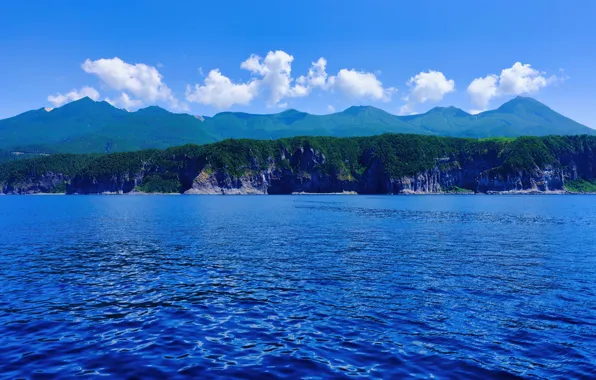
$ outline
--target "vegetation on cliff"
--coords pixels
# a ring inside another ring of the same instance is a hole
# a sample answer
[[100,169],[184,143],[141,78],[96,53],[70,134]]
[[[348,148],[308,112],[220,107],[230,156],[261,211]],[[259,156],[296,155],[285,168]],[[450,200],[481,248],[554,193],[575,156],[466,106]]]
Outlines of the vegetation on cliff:
[[566,189],[571,192],[578,193],[596,193],[596,179],[587,180],[581,179],[577,179],[575,180],[571,180],[566,183]]
[[[345,138],[319,137],[298,137],[269,141],[241,139],[230,139],[208,145],[186,145],[160,150],[144,150],[135,152],[85,155],[59,154],[36,158],[9,162],[0,165],[0,189],[14,188],[59,174],[63,180],[57,182],[54,187],[65,186],[75,192],[83,186],[105,182],[130,181],[136,190],[148,192],[181,192],[189,188],[198,173],[223,173],[232,179],[256,172],[272,171],[282,175],[293,175],[308,179],[314,172],[337,181],[359,181],[375,167],[377,177],[382,176],[386,181],[415,176],[435,168],[443,172],[465,173],[474,172],[476,177],[483,173],[503,178],[549,168],[557,170],[575,164],[577,174],[567,178],[575,189],[586,189],[593,182],[592,167],[596,165],[596,136],[572,136],[522,137],[514,139],[470,139],[404,134],[386,134],[378,136]],[[476,190],[471,180],[450,183],[444,191]]]

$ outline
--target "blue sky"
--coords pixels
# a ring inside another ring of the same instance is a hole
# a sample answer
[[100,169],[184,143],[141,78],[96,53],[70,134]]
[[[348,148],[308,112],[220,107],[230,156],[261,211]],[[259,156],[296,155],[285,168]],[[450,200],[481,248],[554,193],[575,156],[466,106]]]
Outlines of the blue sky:
[[156,104],[175,111],[209,115],[225,110],[267,113],[293,108],[314,113],[327,113],[353,105],[370,104],[396,114],[420,113],[436,106],[454,105],[470,112],[490,109],[519,94],[535,97],[559,112],[596,129],[596,48],[595,2],[591,0],[559,1],[351,1],[219,1],[214,2],[112,1],[90,2],[56,1],[50,3],[39,1],[4,2],[0,14],[0,85],[0,119],[31,109],[59,105],[86,94],[131,109]]

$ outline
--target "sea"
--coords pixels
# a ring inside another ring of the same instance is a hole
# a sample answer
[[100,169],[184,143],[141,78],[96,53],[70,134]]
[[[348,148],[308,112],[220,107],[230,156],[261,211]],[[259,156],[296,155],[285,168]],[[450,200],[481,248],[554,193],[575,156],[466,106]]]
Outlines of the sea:
[[315,195],[272,196],[6,196],[0,197],[0,379],[100,378],[301,379],[472,379],[513,378],[546,379],[596,378],[596,195],[453,195],[389,196]]

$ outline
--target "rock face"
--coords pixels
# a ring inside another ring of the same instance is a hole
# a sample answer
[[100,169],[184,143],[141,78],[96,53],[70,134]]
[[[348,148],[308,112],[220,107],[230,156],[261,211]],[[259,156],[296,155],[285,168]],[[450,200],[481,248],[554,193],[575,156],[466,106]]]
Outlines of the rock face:
[[131,192],[138,185],[143,181],[143,175],[142,171],[137,173],[96,177],[82,176],[78,175],[73,177],[69,184],[66,185],[67,193],[74,194],[122,194]]
[[194,180],[191,187],[183,192],[186,194],[267,194],[267,180],[264,173],[248,173],[239,177],[233,177],[228,173],[223,171],[211,172],[207,170],[202,170]]
[[[385,173],[383,165],[379,160],[373,161],[368,169],[358,178],[344,178],[324,172],[321,168],[325,163],[325,156],[314,150],[301,148],[294,152],[283,152],[281,157],[288,157],[292,166],[299,169],[295,170],[280,167],[271,159],[264,170],[255,164],[248,168],[239,176],[224,170],[212,171],[206,164],[195,175],[192,169],[183,171],[186,176],[194,176],[191,185],[182,190],[184,194],[280,194],[303,193],[331,193],[354,192],[362,194],[418,194],[443,193],[455,188],[461,188],[483,193],[524,191],[545,192],[555,192],[564,190],[564,178],[573,179],[577,178],[577,167],[573,164],[564,169],[551,167],[537,168],[530,172],[518,171],[503,173],[493,169],[486,169],[487,162],[474,162],[462,167],[449,160],[438,161],[432,169],[423,171],[415,175],[393,178]],[[90,180],[74,181],[75,185],[69,186],[68,191],[74,193],[126,193],[142,182],[143,173],[137,173],[133,176],[103,178]]]
[[47,172],[41,175],[34,180],[25,179],[15,183],[6,184],[0,188],[0,194],[22,194],[55,193],[64,193],[66,190],[65,181],[67,181],[68,177],[61,173]]
[[48,172],[18,181],[0,183],[0,194],[23,194],[61,192],[69,194],[123,194],[139,191],[157,191],[147,189],[146,184],[155,179],[173,181],[176,192],[187,194],[271,194],[355,192],[361,194],[426,194],[456,191],[463,189],[479,193],[536,192],[564,192],[566,181],[578,179],[592,179],[596,177],[596,154],[582,152],[562,155],[552,162],[522,170],[506,166],[502,157],[479,154],[464,159],[460,156],[434,157],[434,166],[411,175],[392,176],[385,163],[371,152],[364,152],[359,159],[367,163],[364,170],[347,172],[329,168],[326,155],[313,147],[300,147],[295,149],[281,148],[270,157],[248,156],[248,164],[236,170],[217,168],[206,157],[190,156],[172,156],[169,166],[148,160],[134,170],[93,176],[83,172],[70,177],[64,173]]

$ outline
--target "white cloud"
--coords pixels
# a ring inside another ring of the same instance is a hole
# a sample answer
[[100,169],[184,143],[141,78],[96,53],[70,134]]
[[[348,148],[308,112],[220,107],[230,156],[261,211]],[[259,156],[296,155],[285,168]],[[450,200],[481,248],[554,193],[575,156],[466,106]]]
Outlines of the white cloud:
[[502,94],[518,94],[535,92],[547,85],[549,80],[543,76],[541,72],[531,68],[529,64],[522,65],[520,62],[517,62],[510,68],[502,70],[499,83],[499,88]]
[[498,96],[511,95],[518,95],[528,93],[535,93],[547,86],[559,83],[565,80],[566,76],[558,77],[554,75],[547,77],[545,73],[532,68],[530,64],[523,64],[517,61],[511,68],[507,68],[502,70],[499,76],[493,74],[483,77],[474,79],[469,85],[467,90],[473,103],[477,106],[486,109],[491,99]]
[[[260,62],[262,58],[254,54],[252,54],[248,59],[241,63],[240,67],[246,70],[256,73],[263,74],[262,69],[263,71],[263,69]],[[269,52],[270,55],[273,52]]]
[[399,108],[399,115],[412,115],[417,113],[413,112],[412,105],[408,103],[406,103],[406,104]]
[[194,89],[188,84],[186,88],[186,99],[190,102],[194,102],[213,106],[220,109],[225,109],[230,107],[235,104],[246,105],[252,101],[259,91],[258,81],[254,80],[248,83],[234,83],[227,77],[221,74],[218,68],[210,71],[208,75],[205,79],[203,85],[195,85]]
[[241,63],[241,68],[245,69],[262,78],[258,79],[259,85],[265,88],[269,95],[267,102],[268,107],[276,105],[283,99],[289,97],[302,97],[308,95],[309,91],[307,87],[300,83],[296,85],[292,86],[291,67],[294,57],[280,50],[274,52],[270,51],[264,59],[256,55],[252,55],[245,61]]
[[421,72],[410,78],[407,84],[410,88],[410,92],[404,99],[407,103],[399,109],[401,114],[412,114],[416,104],[422,104],[428,102],[437,102],[442,100],[446,94],[450,93],[455,91],[455,81],[447,79],[443,73],[438,71],[430,70],[427,72]]
[[414,106],[416,106],[412,103],[407,103],[400,107],[399,111],[399,115],[416,115],[420,113],[414,109]]
[[498,77],[495,75],[489,75],[483,78],[477,78],[473,80],[470,84],[467,89],[468,94],[471,96],[473,101],[476,106],[486,109],[490,100],[497,95],[498,85],[497,87]]
[[56,95],[49,95],[47,99],[50,102],[56,107],[58,107],[70,102],[81,99],[81,98],[88,97],[93,100],[97,101],[100,97],[99,92],[95,89],[91,87],[86,86],[78,90],[74,89],[64,95],[58,92]]
[[325,89],[329,86],[327,81],[328,75],[326,72],[326,68],[327,62],[325,58],[321,57],[316,62],[312,62],[307,76],[300,76],[296,81],[298,84],[307,86],[308,89],[317,87]]
[[441,72],[431,70],[427,72],[422,72],[409,79],[408,85],[413,87],[410,94],[410,99],[415,101],[418,103],[424,103],[428,101],[435,102],[442,100],[445,94],[455,91],[455,82],[452,80],[448,80],[442,72]]
[[331,88],[340,90],[350,96],[360,98],[369,98],[375,100],[390,101],[392,93],[396,91],[394,87],[384,88],[381,82],[377,78],[375,74],[368,72],[359,71],[352,69],[341,69],[336,76],[329,77],[328,82],[328,86]]
[[297,84],[293,87],[292,87],[290,92],[288,96],[291,97],[302,97],[307,96],[310,92],[311,88],[303,85]]
[[143,102],[139,100],[130,98],[128,94],[123,92],[118,98],[113,100],[109,98],[105,99],[107,102],[116,107],[123,108],[129,111],[138,108],[143,105]]
[[286,52],[279,50],[270,52],[263,58],[254,54],[240,64],[240,67],[252,73],[253,77],[249,82],[234,83],[217,69],[211,71],[204,85],[187,86],[186,97],[188,101],[211,105],[220,108],[228,108],[236,104],[248,105],[259,93],[265,93],[267,97],[266,106],[285,108],[287,104],[281,102],[285,99],[307,96],[316,88],[326,91],[331,90],[337,90],[354,97],[365,98],[376,100],[389,101],[396,88],[385,88],[373,73],[344,69],[340,70],[336,76],[329,76],[326,71],[327,62],[325,58],[321,57],[316,62],[312,62],[307,74],[294,79],[291,74],[294,57]]
[[327,107],[328,111],[333,113],[334,111],[335,113],[335,107],[332,105],[328,105]]
[[[392,87],[385,87],[379,79],[380,71],[373,72],[344,68],[331,75],[327,71],[327,61],[323,56],[312,63],[305,75],[292,77],[293,56],[281,50],[271,51],[263,58],[253,54],[240,64],[240,68],[249,71],[252,77],[245,81],[234,82],[217,69],[212,70],[205,76],[201,67],[197,68],[203,82],[186,86],[186,100],[223,109],[238,105],[247,105],[263,93],[268,107],[286,108],[288,99],[309,96],[314,90],[337,92],[353,97],[388,102],[397,90]],[[180,102],[166,84],[157,68],[143,63],[131,64],[115,57],[110,59],[86,60],[81,66],[86,73],[96,75],[102,82],[102,91],[114,90],[114,98],[105,98],[111,103],[126,109],[138,108],[145,104],[164,103],[175,109],[188,110],[187,104]],[[486,109],[493,98],[500,96],[534,93],[550,85],[561,83],[567,79],[563,72],[550,76],[527,65],[517,62],[512,67],[503,69],[499,75],[492,74],[474,79],[466,89],[475,106],[471,113],[479,113]],[[424,103],[441,101],[447,94],[455,91],[455,82],[438,71],[431,70],[419,73],[408,80],[409,91],[403,99],[405,103],[400,109],[401,114],[416,114],[416,106]],[[77,90],[48,96],[48,101],[56,106],[87,96],[95,100],[100,98],[99,91],[87,86]],[[328,105],[328,111],[335,112],[334,106]],[[164,67],[159,61],[156,67]]]
[[[247,83],[234,83],[217,69],[211,70],[203,85],[187,86],[186,97],[188,101],[214,106],[221,109],[228,108],[236,104],[247,105],[261,92],[265,92],[268,97],[266,106],[283,108],[287,107],[287,103],[280,103],[283,99],[307,96],[310,92],[309,84],[302,82],[293,84],[294,80],[291,76],[291,64],[295,58],[283,51],[270,51],[264,59],[256,55],[252,55],[246,60],[240,64],[241,68],[250,71],[255,77]],[[200,67],[198,72],[203,73]]]
[[115,90],[129,93],[139,100],[145,103],[154,103],[160,101],[165,102],[174,108],[183,108],[174,96],[169,88],[163,81],[163,77],[155,67],[140,63],[136,64],[130,64],[116,57],[111,59],[100,59],[92,61],[88,58],[81,66],[85,72],[98,76],[105,85]]

